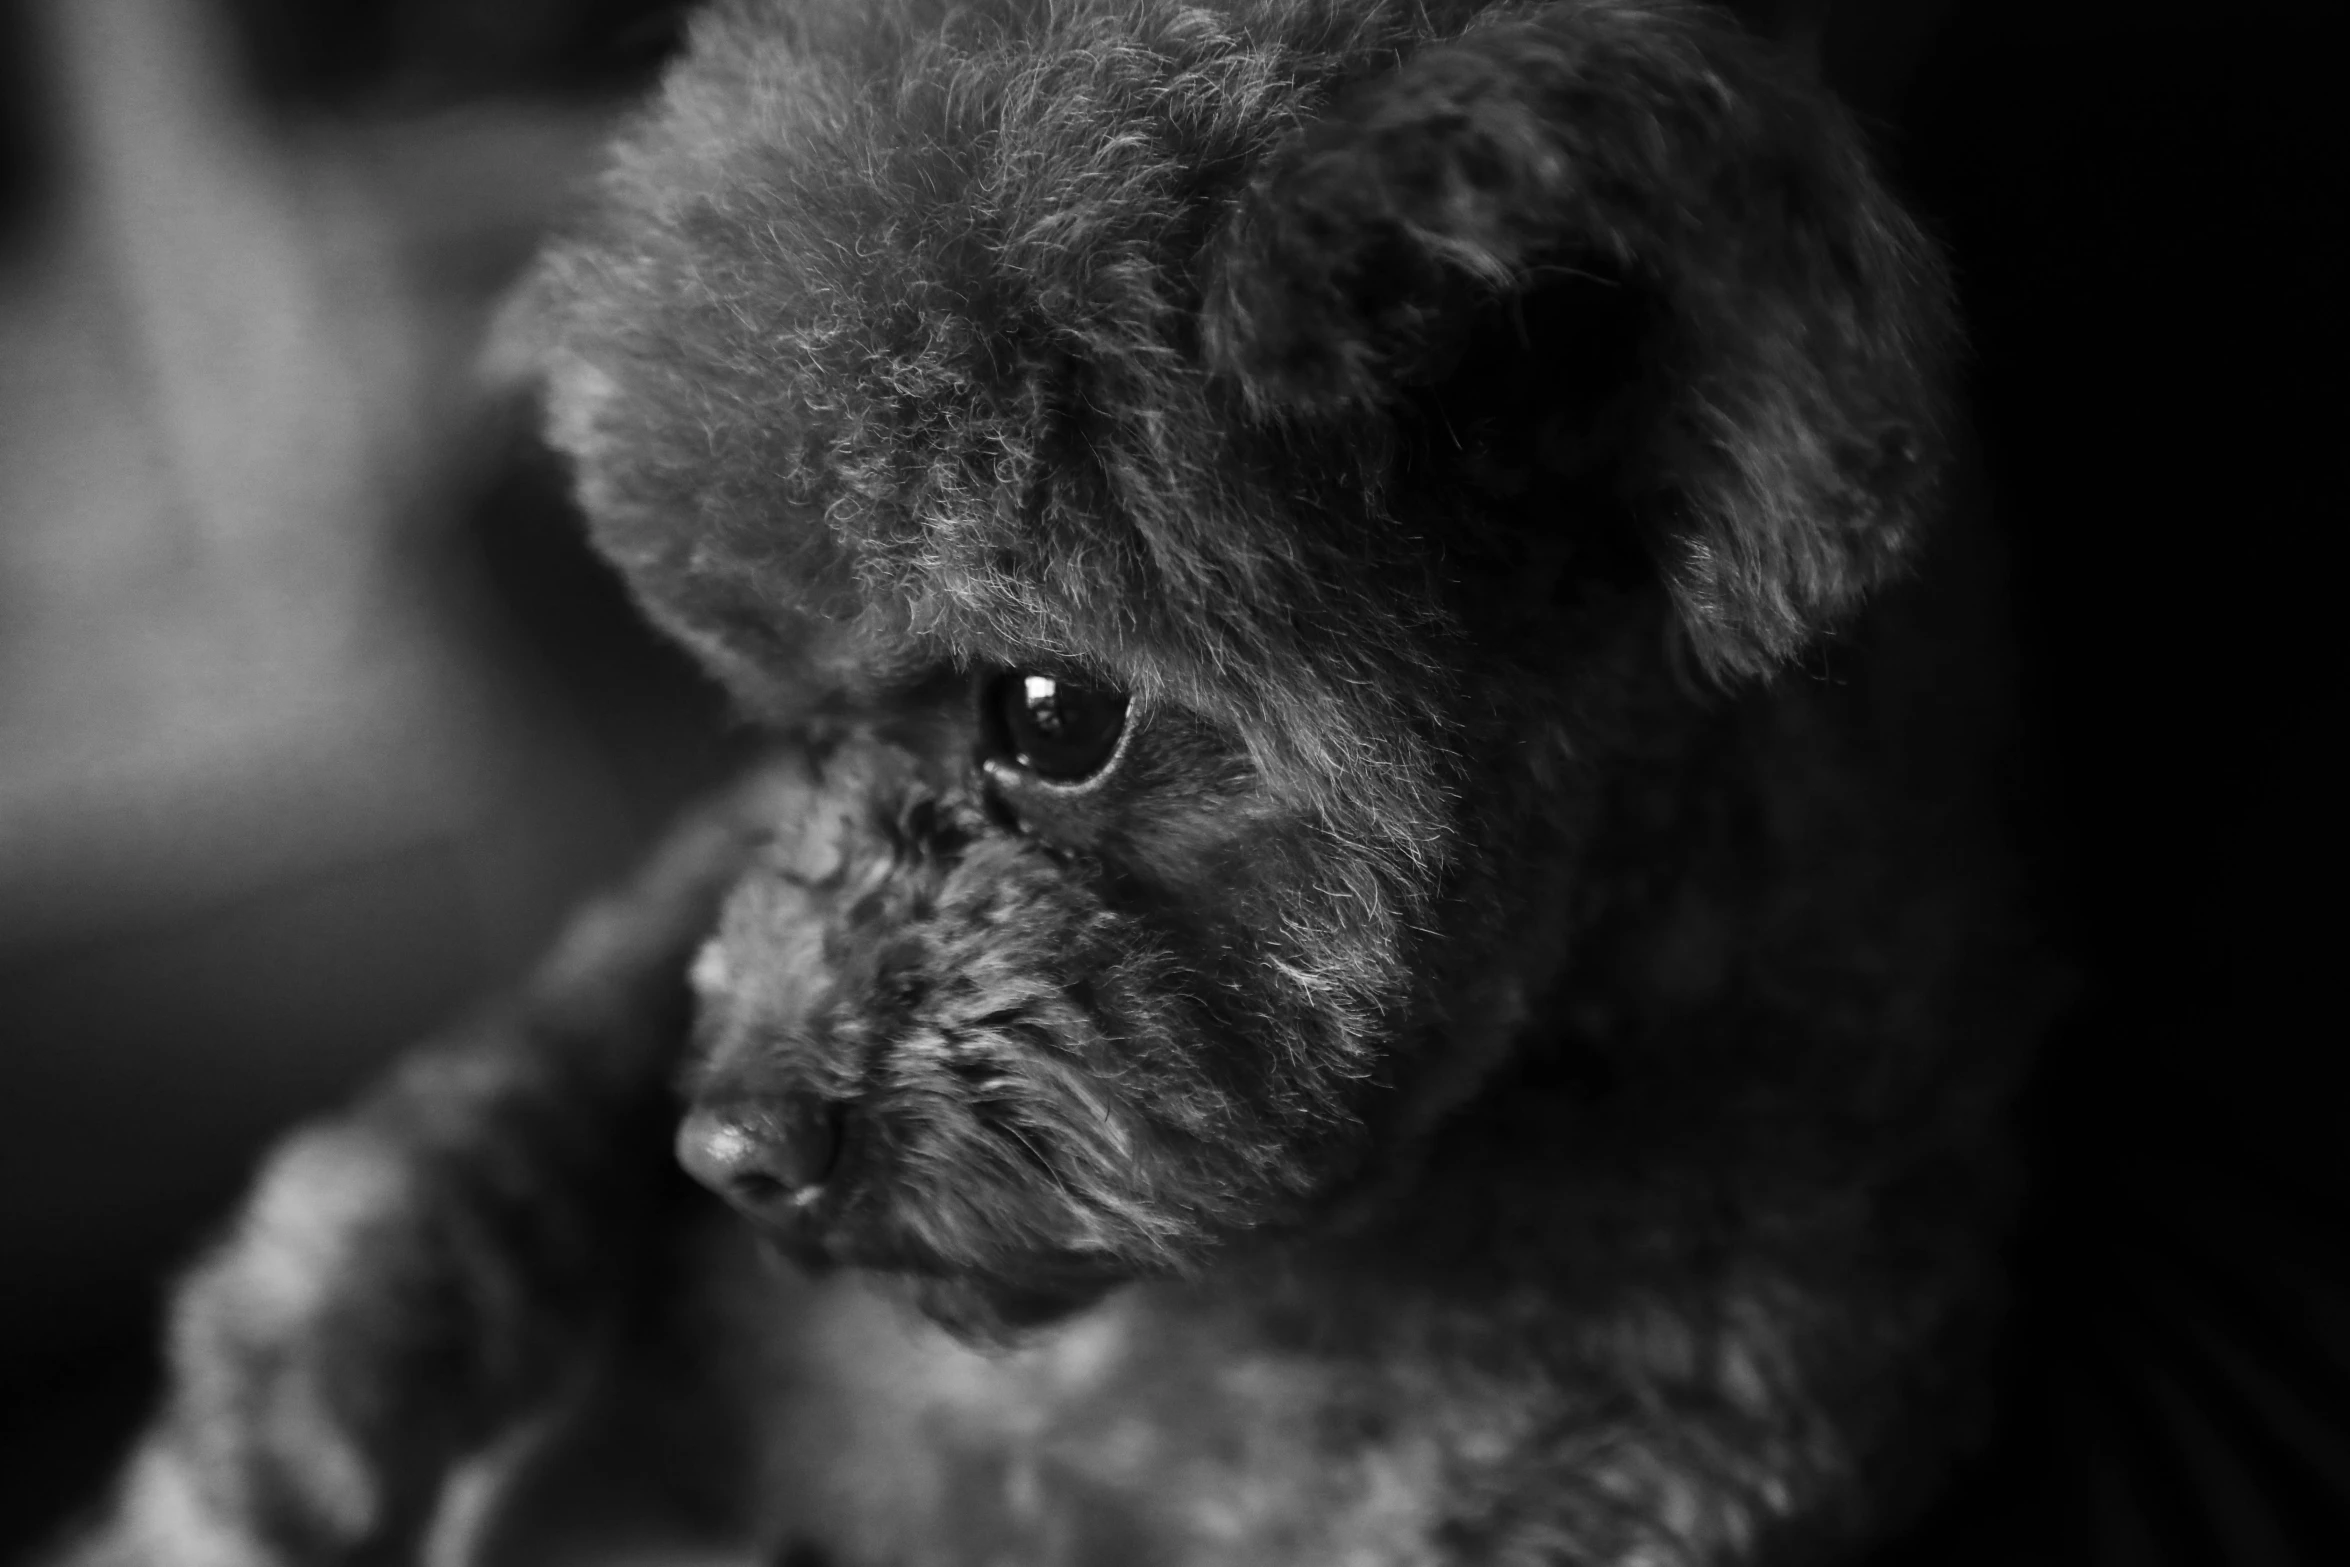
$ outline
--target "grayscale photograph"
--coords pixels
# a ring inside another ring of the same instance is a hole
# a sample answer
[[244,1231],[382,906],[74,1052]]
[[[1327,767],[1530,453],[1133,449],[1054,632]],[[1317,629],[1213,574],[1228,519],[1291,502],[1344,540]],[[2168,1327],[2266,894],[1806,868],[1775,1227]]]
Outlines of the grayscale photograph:
[[2350,1562],[2350,1117],[2333,1075],[2337,677],[2344,270],[2339,54],[2320,6],[1884,0],[0,0],[0,1562],[40,1567],[2312,1567]]

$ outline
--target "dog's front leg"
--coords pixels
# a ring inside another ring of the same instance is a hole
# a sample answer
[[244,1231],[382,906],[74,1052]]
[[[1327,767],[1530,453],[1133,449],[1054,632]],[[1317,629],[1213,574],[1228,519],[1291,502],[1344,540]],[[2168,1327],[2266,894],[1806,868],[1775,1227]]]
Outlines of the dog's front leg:
[[522,995],[466,1030],[409,1058],[346,1114],[297,1132],[274,1151],[229,1235],[181,1284],[172,1311],[166,1405],[136,1451],[106,1521],[67,1554],[76,1567],[406,1561],[422,1556],[455,1468],[549,1405],[582,1368],[623,1291],[669,1172],[670,1074],[688,1022],[685,971],[741,858],[761,791],[755,787],[679,829],[632,885],[578,920]]

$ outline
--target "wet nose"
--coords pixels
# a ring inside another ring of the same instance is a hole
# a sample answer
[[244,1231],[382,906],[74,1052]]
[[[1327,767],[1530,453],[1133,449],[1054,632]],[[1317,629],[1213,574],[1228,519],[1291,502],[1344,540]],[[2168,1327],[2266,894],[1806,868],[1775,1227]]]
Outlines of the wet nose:
[[793,1091],[762,1096],[758,1101],[693,1108],[680,1127],[675,1148],[681,1164],[690,1175],[753,1217],[800,1206],[819,1189],[838,1163],[842,1139],[842,1106],[811,1092]]

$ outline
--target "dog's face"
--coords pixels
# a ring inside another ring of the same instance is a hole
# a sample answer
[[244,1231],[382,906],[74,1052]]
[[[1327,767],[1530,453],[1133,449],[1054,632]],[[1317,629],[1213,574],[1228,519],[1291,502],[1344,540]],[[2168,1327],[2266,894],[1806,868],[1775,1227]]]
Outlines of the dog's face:
[[[788,739],[772,832],[694,973],[704,1016],[680,1156],[799,1255],[902,1273],[941,1319],[979,1333],[1050,1317],[1123,1278],[1188,1269],[1233,1235],[1299,1221],[1497,1054],[1557,960],[1575,862],[1612,747],[1687,692],[1686,668],[1763,669],[1883,574],[1932,486],[1935,275],[1832,115],[1712,22],[1603,5],[1520,12],[1251,0],[1205,10],[1134,0],[922,10],[736,3],[707,19],[660,109],[621,150],[600,227],[554,255],[546,273],[555,438],[575,455],[596,534],[652,612]],[[1713,201],[1724,232],[1685,221]]]
[[1330,841],[1312,809],[1271,789],[1236,741],[1185,708],[1122,688],[1114,672],[1044,662],[959,668],[804,729],[779,766],[775,832],[731,898],[696,970],[702,1037],[680,1157],[801,1257],[906,1273],[931,1311],[969,1329],[1048,1317],[1126,1277],[1182,1269],[1216,1238],[1295,1215],[1362,1153],[1364,1097],[1385,1069],[1384,1050],[1415,1014],[1413,952],[1393,908],[1332,906],[1349,876],[1378,900],[1381,870]]

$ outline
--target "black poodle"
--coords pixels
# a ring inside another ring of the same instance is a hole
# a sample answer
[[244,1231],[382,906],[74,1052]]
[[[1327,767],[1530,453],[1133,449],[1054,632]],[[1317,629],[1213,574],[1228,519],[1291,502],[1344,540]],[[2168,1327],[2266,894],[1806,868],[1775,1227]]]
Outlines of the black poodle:
[[536,289],[552,418],[600,543],[642,600],[778,737],[773,763],[677,836],[638,886],[587,917],[527,995],[279,1152],[237,1229],[181,1294],[172,1398],[80,1559],[96,1564],[601,1559],[662,1529],[771,1563],[1656,1566],[1840,1559],[1913,1508],[1970,1427],[2010,1180],[2003,1111],[2041,1008],[1992,809],[2002,681],[1991,562],[1954,503],[1949,290],[1933,245],[1886,195],[1840,109],[1730,22],[1675,0],[732,0],[706,12],[661,98],[618,146],[597,218],[547,259]]

